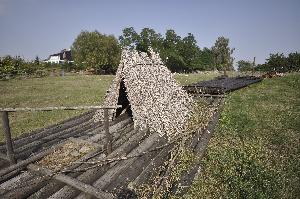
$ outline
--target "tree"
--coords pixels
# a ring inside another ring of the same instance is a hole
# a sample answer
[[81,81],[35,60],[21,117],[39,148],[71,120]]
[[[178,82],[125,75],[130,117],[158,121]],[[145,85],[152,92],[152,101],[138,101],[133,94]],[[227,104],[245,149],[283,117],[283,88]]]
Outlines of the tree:
[[238,66],[238,71],[244,72],[247,71],[252,71],[253,69],[253,63],[249,61],[241,60],[240,60],[237,62]]
[[6,56],[0,59],[0,75],[12,74],[16,73],[16,69],[15,67],[14,60],[11,56],[7,55],[9,56]]
[[294,53],[290,53],[287,58],[288,66],[288,70],[291,71],[300,71],[300,53],[296,52]]
[[214,55],[214,61],[216,66],[218,70],[222,70],[224,71],[224,75],[226,75],[226,70],[234,70],[233,66],[233,62],[234,58],[231,55],[233,54],[234,48],[230,48],[229,45],[229,39],[224,37],[219,37],[216,41],[214,46],[212,47],[212,51]]
[[185,66],[189,68],[192,70],[196,70],[199,66],[201,55],[200,48],[198,47],[197,42],[193,34],[189,33],[188,32],[188,36],[184,37],[179,43],[179,52],[184,61],[184,63],[187,65]]
[[34,64],[39,65],[40,64],[40,60],[38,56],[37,55],[34,61]]
[[160,34],[155,32],[155,30],[150,28],[143,28],[138,38],[138,40],[137,44],[136,49],[142,52],[148,52],[148,48],[151,46],[155,51],[159,52],[161,49],[161,47],[162,39]]
[[142,52],[148,52],[148,48],[151,46],[155,51],[159,52],[161,48],[162,38],[160,34],[155,32],[155,30],[150,28],[143,28],[139,35],[132,26],[128,28],[124,28],[123,31],[123,35],[119,37],[119,39],[120,43],[123,48],[134,49],[135,49]]
[[115,71],[118,65],[120,58],[121,49],[117,40],[114,36],[110,35],[106,35],[102,34],[97,31],[90,32],[86,31],[82,31],[77,37],[74,42],[71,48],[73,57],[74,57],[74,61],[77,66],[82,69],[93,68],[98,72],[105,73],[111,73]]
[[173,72],[185,72],[189,71],[189,69],[186,65],[185,61],[182,55],[182,49],[181,51],[182,45],[181,41],[182,43],[181,37],[177,35],[175,31],[171,29],[170,29],[166,31],[164,41],[163,39],[161,52],[160,54],[167,67]]
[[270,54],[270,56],[267,60],[266,58],[267,63],[266,61],[267,70],[270,71],[283,72],[287,72],[288,70],[288,63],[286,58],[283,53],[280,54],[278,53],[274,54]]
[[199,64],[198,62],[199,66],[199,69],[202,70],[214,70],[214,56],[212,50],[208,48],[204,47],[200,53]]
[[119,41],[121,45],[121,47],[125,48],[134,49],[135,49],[138,42],[140,40],[139,37],[138,33],[135,31],[133,27],[127,27],[129,28],[124,28],[122,32],[124,33],[119,37]]

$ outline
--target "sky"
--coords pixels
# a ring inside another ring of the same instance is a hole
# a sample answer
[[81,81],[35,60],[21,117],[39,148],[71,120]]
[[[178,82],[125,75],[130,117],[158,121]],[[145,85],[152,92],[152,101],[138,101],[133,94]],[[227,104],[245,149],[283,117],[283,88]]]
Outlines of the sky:
[[293,52],[300,51],[300,0],[182,0],[55,0],[0,0],[0,56],[10,55],[15,56],[20,56],[27,60],[31,60],[38,56],[42,59],[46,59],[51,54],[59,52],[63,49],[68,49],[82,30],[92,31],[96,30],[105,34],[112,34],[118,38],[122,33],[122,29],[132,26],[138,32],[146,26],[164,35],[167,29],[174,29],[182,38],[190,32],[194,35],[200,48],[213,46],[219,36],[230,38],[230,46],[235,48],[234,54],[235,60],[252,60],[256,56],[256,63],[264,63],[270,53],[282,53],[287,54]]

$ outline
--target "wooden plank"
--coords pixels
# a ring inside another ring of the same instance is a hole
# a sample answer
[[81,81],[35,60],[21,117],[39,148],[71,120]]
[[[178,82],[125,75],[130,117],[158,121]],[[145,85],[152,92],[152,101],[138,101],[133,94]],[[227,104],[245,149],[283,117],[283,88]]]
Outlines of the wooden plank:
[[13,148],[13,144],[12,142],[10,129],[9,122],[8,113],[7,111],[3,111],[2,114],[2,119],[3,129],[5,137],[6,143],[7,157],[9,158],[10,164],[15,164],[16,162],[16,161]]
[[[62,131],[66,129],[71,128],[78,125],[86,122],[91,119],[91,118],[94,113],[94,111],[89,111],[79,116],[75,116],[72,120],[72,118],[64,121],[66,122],[60,122],[56,124],[33,131],[29,133],[23,134],[14,140],[14,147],[18,147],[33,141],[34,140],[39,140],[46,136],[57,133],[57,132]],[[2,150],[4,146],[0,146],[1,151]]]
[[[220,117],[220,115],[223,109],[224,104],[224,100],[221,100],[220,105],[218,109],[214,114],[211,121],[209,123],[198,143],[196,147],[195,146],[195,151],[197,158],[197,159],[191,169],[180,177],[179,181],[171,190],[173,194],[177,193],[176,194],[177,197],[181,197],[185,194],[197,175],[202,162],[201,161],[204,155],[210,140],[217,125]],[[178,185],[182,186],[181,187],[179,193],[178,190]]]
[[[149,130],[139,131],[135,129],[134,131],[136,132],[134,135],[127,139],[125,143],[124,143],[105,158],[108,159],[117,157],[128,154],[131,151],[138,146],[141,141],[142,140],[149,135]],[[83,182],[90,184],[97,180],[98,179],[104,174],[111,168],[111,166],[116,164],[115,162],[110,165],[108,165],[96,166],[96,167],[86,170],[86,171],[78,176],[77,179]],[[61,189],[51,196],[48,198],[73,198],[80,194],[77,190],[69,186],[66,186]],[[85,170],[89,165],[82,165],[82,166],[78,168],[81,169]],[[100,160],[102,159],[97,159]]]
[[54,151],[57,148],[66,143],[64,142],[57,145],[56,146],[46,150],[31,157],[25,160],[21,161],[16,164],[12,165],[11,166],[4,169],[0,170],[0,178],[5,175],[15,170],[26,167],[27,165],[40,159]]
[[31,164],[27,166],[28,169],[34,172],[36,172],[43,175],[51,176],[56,180],[62,182],[79,190],[90,195],[100,199],[107,199],[114,198],[112,194],[102,191],[88,184],[86,184],[74,178],[61,174],[56,174],[52,171],[48,169],[32,164]]
[[10,160],[7,156],[6,154],[0,153],[0,159],[1,159],[5,160],[10,161]]
[[62,110],[79,110],[96,109],[116,109],[122,107],[119,105],[115,106],[74,106],[66,107],[62,106],[58,107],[51,107],[35,108],[31,108],[27,107],[23,108],[0,108],[0,112],[10,112],[27,111],[45,111]]

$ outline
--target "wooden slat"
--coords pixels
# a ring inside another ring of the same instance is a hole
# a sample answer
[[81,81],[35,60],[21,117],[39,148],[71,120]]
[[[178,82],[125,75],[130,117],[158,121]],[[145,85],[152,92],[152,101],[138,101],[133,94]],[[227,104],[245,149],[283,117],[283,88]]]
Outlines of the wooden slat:
[[15,170],[26,167],[27,165],[40,159],[54,151],[57,148],[66,143],[64,142],[57,145],[56,146],[46,150],[31,157],[25,160],[21,161],[16,164],[12,165],[11,166],[4,169],[0,170],[0,178],[5,175]]
[[62,110],[79,110],[96,109],[116,109],[122,107],[118,105],[119,106],[74,106],[66,107],[62,106],[58,107],[51,107],[33,108],[26,107],[22,108],[0,108],[0,112],[10,112],[27,111],[45,111]]
[[10,161],[10,160],[7,156],[6,154],[0,153],[0,159],[1,159],[5,160]]
[[52,171],[48,169],[32,164],[31,164],[26,167],[31,171],[36,172],[40,174],[48,176],[52,176],[55,180],[62,182],[79,190],[90,195],[100,199],[109,199],[114,198],[112,194],[102,191],[88,184],[86,184],[74,178],[70,177],[66,175],[60,174],[56,174]]

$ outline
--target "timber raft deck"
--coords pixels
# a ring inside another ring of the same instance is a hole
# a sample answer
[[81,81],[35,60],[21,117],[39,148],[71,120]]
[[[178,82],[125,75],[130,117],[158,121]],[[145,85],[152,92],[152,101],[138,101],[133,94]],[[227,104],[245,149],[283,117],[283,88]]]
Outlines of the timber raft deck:
[[[95,111],[90,111],[81,115],[49,127],[35,131],[22,137],[17,138],[13,141],[14,149],[16,153],[17,164],[8,166],[5,160],[0,161],[1,170],[0,171],[0,198],[113,198],[137,198],[136,194],[131,190],[145,184],[154,184],[159,188],[163,182],[163,177],[168,174],[167,168],[161,169],[164,164],[171,156],[171,152],[175,145],[174,141],[169,143],[165,137],[161,137],[155,133],[150,134],[148,130],[133,129],[133,121],[128,115],[124,114],[111,121],[109,125],[109,130],[112,135],[112,152],[108,154],[105,147],[105,132],[103,123],[94,123],[92,117]],[[198,172],[203,155],[217,123],[222,109],[223,97],[206,99],[209,105],[217,107],[213,114],[207,127],[193,134],[186,143],[186,147],[195,153],[198,159],[189,172],[184,173],[177,184],[172,185],[171,192],[177,193],[177,196],[182,196],[193,181]],[[83,156],[62,170],[56,171],[40,166],[37,162],[70,141],[81,143],[86,143],[94,147],[93,150]],[[200,96],[204,94],[212,96],[216,92],[202,92],[201,89]],[[0,144],[0,151],[5,154],[5,144]],[[162,180],[157,182],[156,176],[160,176]],[[247,85],[239,84],[245,86],[255,82],[249,81]],[[187,91],[195,94],[195,90],[191,92],[188,88]],[[198,83],[198,85],[204,84],[208,83]],[[146,197],[151,198],[151,194]]]

